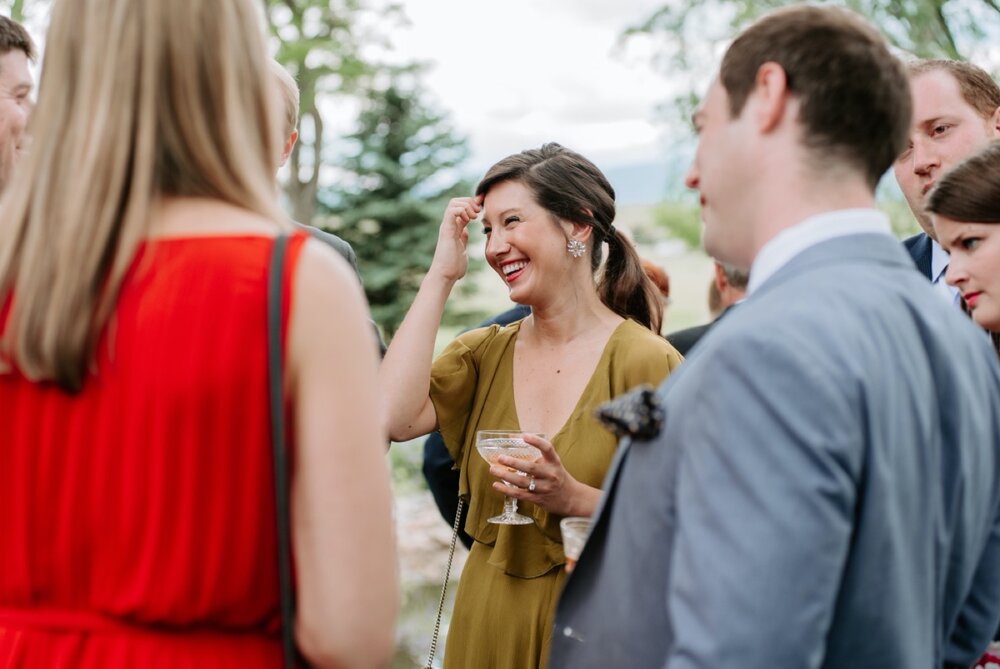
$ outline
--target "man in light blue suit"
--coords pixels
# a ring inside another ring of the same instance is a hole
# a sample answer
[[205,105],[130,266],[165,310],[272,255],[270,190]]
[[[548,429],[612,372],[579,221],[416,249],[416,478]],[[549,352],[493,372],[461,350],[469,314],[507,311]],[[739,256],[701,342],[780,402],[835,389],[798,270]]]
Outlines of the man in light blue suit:
[[892,235],[886,217],[875,208],[874,187],[906,143],[911,98],[905,72],[870,25],[844,9],[797,6],[772,12],[742,33],[728,49],[720,73],[694,117],[700,142],[686,183],[701,194],[705,249],[711,256],[751,271],[747,301],[714,328],[653,398],[662,420],[646,419],[641,407],[616,407],[626,434],[609,473],[586,547],[564,588],[555,620],[550,667],[581,669],[615,667],[673,669],[928,668],[970,666],[989,642],[1000,618],[1000,370],[992,350],[967,318],[937,297]]

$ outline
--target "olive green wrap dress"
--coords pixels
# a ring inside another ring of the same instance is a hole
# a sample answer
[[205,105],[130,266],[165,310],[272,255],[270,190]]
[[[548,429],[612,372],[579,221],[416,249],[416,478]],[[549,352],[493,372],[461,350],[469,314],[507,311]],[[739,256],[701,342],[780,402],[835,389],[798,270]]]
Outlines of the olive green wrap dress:
[[[493,489],[489,466],[475,451],[476,430],[520,430],[513,394],[513,351],[521,320],[507,326],[492,326],[467,332],[453,341],[433,363],[430,395],[444,442],[460,470],[460,493],[470,509],[464,530],[475,540],[460,579],[445,649],[445,669],[529,669],[546,666],[554,611],[564,574],[564,558],[559,527],[561,517],[521,500],[518,511],[536,520],[532,525],[511,526],[488,524],[487,519],[502,512],[503,496]],[[624,320],[612,333],[593,373],[566,424],[554,435],[548,435],[565,468],[577,481],[600,488],[617,446],[616,439],[593,416],[597,406],[641,384],[658,385],[683,359],[669,343],[634,321]]]

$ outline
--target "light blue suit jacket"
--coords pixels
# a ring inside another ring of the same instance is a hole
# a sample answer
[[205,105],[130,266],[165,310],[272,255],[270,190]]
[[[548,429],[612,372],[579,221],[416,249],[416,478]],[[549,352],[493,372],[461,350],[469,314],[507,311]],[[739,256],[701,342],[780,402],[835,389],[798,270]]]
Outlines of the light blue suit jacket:
[[772,276],[733,314],[717,325],[658,392],[666,416],[660,435],[649,442],[623,443],[604,484],[605,491],[588,544],[562,594],[553,635],[551,668],[794,669],[818,667],[931,669],[949,661],[969,666],[986,646],[1000,619],[1000,372],[995,355],[970,321],[935,295],[901,246],[888,236],[867,234],[837,238],[807,249]]

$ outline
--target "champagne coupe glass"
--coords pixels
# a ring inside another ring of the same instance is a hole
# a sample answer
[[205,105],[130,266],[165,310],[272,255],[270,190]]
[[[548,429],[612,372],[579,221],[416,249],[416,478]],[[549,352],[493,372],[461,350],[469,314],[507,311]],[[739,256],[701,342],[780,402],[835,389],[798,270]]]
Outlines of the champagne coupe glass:
[[[541,452],[537,448],[526,443],[523,438],[523,434],[533,434],[540,437],[545,438],[545,434],[514,431],[482,430],[476,432],[476,447],[482,458],[490,464],[497,464],[496,459],[502,455],[526,461],[535,461],[541,457]],[[517,500],[505,495],[504,510],[501,515],[489,518],[488,522],[496,524],[515,525],[532,524],[534,519],[517,513]],[[513,484],[503,481],[507,485],[513,487]],[[512,468],[510,471],[519,471]]]
[[571,573],[582,551],[588,535],[591,521],[589,517],[566,517],[560,520],[560,526],[566,560],[565,569],[566,573]]

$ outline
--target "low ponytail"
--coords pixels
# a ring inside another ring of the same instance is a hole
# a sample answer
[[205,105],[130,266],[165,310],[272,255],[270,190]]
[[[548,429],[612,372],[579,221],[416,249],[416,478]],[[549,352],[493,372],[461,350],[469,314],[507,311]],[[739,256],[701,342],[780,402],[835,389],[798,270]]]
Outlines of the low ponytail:
[[598,286],[598,293],[603,303],[620,316],[634,320],[659,335],[662,318],[662,306],[657,289],[642,268],[640,259],[632,243],[620,232],[611,225],[609,234],[606,240],[608,244],[608,256]]

